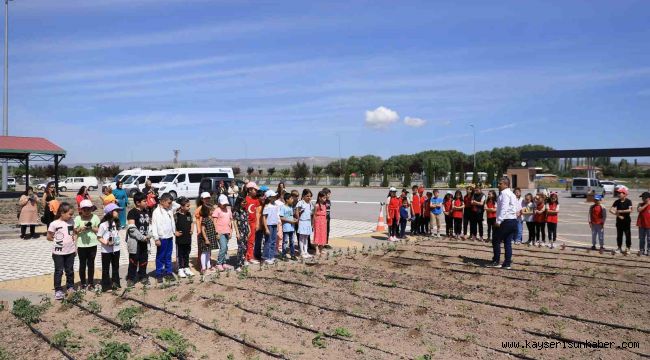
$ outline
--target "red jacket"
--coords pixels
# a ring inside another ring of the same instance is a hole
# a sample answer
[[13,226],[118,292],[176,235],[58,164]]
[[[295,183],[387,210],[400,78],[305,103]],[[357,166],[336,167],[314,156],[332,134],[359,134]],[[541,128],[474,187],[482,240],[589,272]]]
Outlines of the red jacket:
[[414,194],[413,197],[411,206],[411,210],[414,215],[418,215],[421,214],[422,206],[421,202],[421,198],[418,194]]
[[544,223],[546,220],[546,211],[544,209],[546,204],[542,203],[541,204],[537,204],[535,208],[535,211],[539,211],[544,210],[544,211],[540,214],[536,213],[534,215],[534,222],[539,223]]
[[[551,214],[547,213],[546,218],[546,222],[549,223],[553,223],[557,224],[558,220],[558,215],[556,214]],[[555,210],[558,208],[558,204],[556,203],[549,203],[548,206],[548,210]]]
[[402,203],[402,199],[398,197],[391,197],[388,202],[387,207],[388,214],[387,215],[387,225],[391,225],[394,220],[398,222],[399,222],[400,218],[400,208]]
[[[462,219],[463,217],[463,210],[453,210],[453,212],[452,214],[453,218],[457,218]],[[455,199],[453,203],[454,208],[455,207],[463,205],[463,201],[460,199]]]

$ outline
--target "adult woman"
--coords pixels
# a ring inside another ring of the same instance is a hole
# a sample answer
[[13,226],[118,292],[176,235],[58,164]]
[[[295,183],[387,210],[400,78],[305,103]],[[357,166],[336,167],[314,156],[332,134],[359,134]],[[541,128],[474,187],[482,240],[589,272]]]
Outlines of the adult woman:
[[105,206],[111,203],[116,203],[116,199],[114,195],[112,194],[112,190],[110,186],[104,186],[102,189],[103,194],[101,197],[104,206]]
[[50,202],[56,199],[56,191],[54,182],[49,182],[46,187],[43,195],[41,201],[42,205],[44,209],[44,214],[40,220],[48,227],[50,223],[54,220],[55,214],[50,207]]
[[217,198],[222,194],[227,196],[228,192],[228,190],[225,185],[225,182],[222,180],[220,180],[216,190],[216,198]]
[[284,192],[285,194],[286,190],[284,182],[280,181],[279,184],[278,184],[276,193],[278,194],[278,198],[281,199],[284,197]]
[[[30,185],[21,196],[19,200],[20,211],[18,219],[21,229],[21,233],[20,238],[23,239],[36,238],[35,227],[38,223],[38,219],[37,198],[33,192],[33,189]],[[26,236],[26,232],[28,225],[30,229],[30,235]]]
[[229,185],[228,190],[228,199],[231,207],[234,207],[237,198],[239,193],[239,189],[237,185],[235,180],[232,180]]
[[[122,187],[122,183],[123,182],[119,181],[115,183],[117,188],[112,191],[112,193],[116,199],[116,202],[119,207],[126,210],[128,203],[128,195],[126,191]],[[126,211],[119,211],[119,220],[120,228],[124,228],[127,222],[126,215]]]
[[81,201],[86,200],[84,199],[91,200],[88,190],[86,186],[82,186],[79,190],[76,196],[76,202],[78,206],[78,210],[79,209]]

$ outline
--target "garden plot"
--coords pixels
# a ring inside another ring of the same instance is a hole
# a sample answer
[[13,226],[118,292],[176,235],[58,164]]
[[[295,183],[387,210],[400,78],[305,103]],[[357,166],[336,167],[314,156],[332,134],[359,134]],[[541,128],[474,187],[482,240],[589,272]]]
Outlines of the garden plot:
[[[513,270],[490,269],[483,266],[491,260],[491,245],[477,242],[419,239],[414,241],[363,249],[332,252],[314,262],[255,267],[241,274],[229,272],[148,288],[139,287],[113,294],[87,293],[70,298],[62,304],[31,304],[35,309],[16,314],[44,337],[25,335],[24,339],[55,353],[54,358],[112,358],[100,355],[120,351],[130,358],[167,359],[402,359],[510,358],[535,359],[578,358],[637,358],[649,355],[650,317],[648,310],[650,263],[644,257],[603,254],[581,250],[515,247]],[[571,344],[586,341],[614,342],[612,349],[566,348]],[[2,333],[33,333],[4,311],[8,326]],[[19,353],[25,347],[17,341],[1,345],[5,351]],[[537,344],[558,342],[555,348],[525,348],[525,341]],[[514,340],[522,343],[520,348],[503,345]],[[629,348],[619,347],[624,341]]]

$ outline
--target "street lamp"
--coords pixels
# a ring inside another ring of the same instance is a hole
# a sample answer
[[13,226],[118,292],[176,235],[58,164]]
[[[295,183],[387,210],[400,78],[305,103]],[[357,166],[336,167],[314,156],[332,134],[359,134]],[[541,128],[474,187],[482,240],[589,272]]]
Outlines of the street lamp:
[[339,165],[339,169],[342,173],[342,165],[341,148],[341,137],[339,133],[337,133],[338,143],[338,149]]
[[[3,103],[3,136],[8,136],[8,12],[9,10],[8,5],[10,0],[5,0],[5,21],[4,54],[4,80]],[[2,163],[2,191],[7,191],[8,179],[8,164],[6,158]]]
[[474,124],[471,124],[468,126],[472,127],[473,133],[473,172],[476,172],[476,143],[475,128]]

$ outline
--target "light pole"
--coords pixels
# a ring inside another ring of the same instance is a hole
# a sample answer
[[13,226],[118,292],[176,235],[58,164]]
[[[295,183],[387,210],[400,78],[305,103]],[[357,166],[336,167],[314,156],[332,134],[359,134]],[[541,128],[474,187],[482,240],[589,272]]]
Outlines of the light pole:
[[[5,21],[4,54],[4,77],[3,100],[3,136],[8,136],[8,13],[9,9],[8,5],[10,0],[5,0]],[[2,165],[2,192],[7,191],[8,175],[8,165],[7,160],[3,160]]]
[[468,126],[472,127],[473,133],[473,172],[476,172],[476,143],[475,128],[474,124],[471,124]]
[[341,137],[339,133],[337,133],[338,143],[338,150],[339,164],[339,168],[342,173],[342,165],[341,148]]

